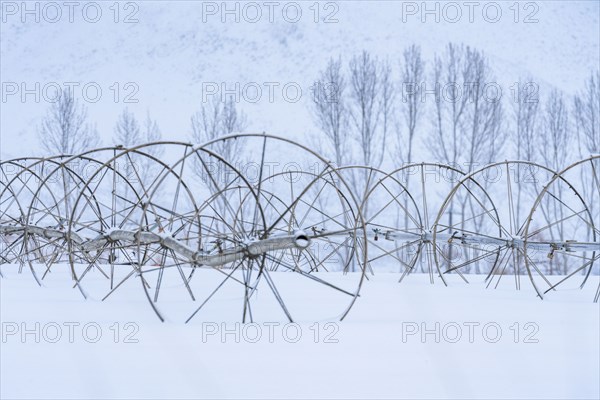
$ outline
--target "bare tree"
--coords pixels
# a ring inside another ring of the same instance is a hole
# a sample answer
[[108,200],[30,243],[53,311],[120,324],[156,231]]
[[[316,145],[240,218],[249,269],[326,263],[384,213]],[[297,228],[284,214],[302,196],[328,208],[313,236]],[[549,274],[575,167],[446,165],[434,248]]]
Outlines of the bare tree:
[[[124,165],[116,165],[131,183],[136,183],[140,186],[136,190],[139,196],[143,195],[152,185],[153,182],[162,170],[156,162],[164,154],[164,148],[160,145],[151,145],[142,147],[138,151],[144,155],[134,152],[129,153],[118,161]],[[120,115],[115,126],[113,140],[115,145],[119,145],[125,148],[132,148],[145,143],[151,143],[161,141],[162,135],[156,121],[151,119],[149,111],[142,127],[140,125],[134,114],[125,108]],[[128,191],[126,187],[125,197],[127,197]],[[133,198],[128,201],[133,201],[138,200]]]
[[[325,70],[320,75],[317,81],[314,94],[311,105],[314,119],[322,135],[311,138],[313,143],[317,150],[323,154],[328,155],[339,166],[343,165],[349,160],[349,151],[348,142],[349,138],[347,133],[348,121],[348,111],[346,103],[346,82],[342,72],[341,59],[330,59]],[[321,139],[324,136],[325,140]]]
[[[133,113],[130,112],[126,107],[119,116],[115,125],[114,130],[113,141],[116,146],[121,146],[125,149],[135,147],[141,143],[140,127]],[[120,162],[113,162],[113,166],[119,174],[124,174],[128,182],[139,182],[143,187],[146,182],[140,176],[144,168],[140,165],[141,161],[137,154],[127,153],[125,157],[121,158]],[[123,198],[119,200],[122,204],[123,209],[127,207],[138,200],[131,194],[129,185],[124,185],[124,193]],[[138,190],[138,197],[144,190]]]
[[[325,156],[338,167],[352,163],[352,156],[350,142],[352,138],[349,132],[349,117],[347,84],[342,68],[341,56],[336,59],[331,58],[328,62],[325,70],[320,73],[313,87],[313,94],[310,105],[314,121],[318,129],[318,133],[309,137],[312,147]],[[315,193],[320,209],[326,209],[328,203],[331,199],[318,195],[319,185],[314,185],[311,189]],[[351,253],[345,248],[336,251],[340,260],[346,260]],[[352,271],[356,270],[356,265],[353,261],[350,267]]]
[[460,45],[449,44],[443,57],[435,57],[433,77],[436,85],[435,98],[435,127],[427,139],[427,146],[439,161],[452,165],[463,163],[469,169],[494,160],[501,148],[503,141],[502,117],[503,111],[500,94],[489,89],[494,87],[494,78],[485,56],[482,52]]
[[[434,65],[433,76],[436,87],[435,96],[435,127],[428,138],[427,147],[431,149],[435,158],[444,163],[452,165],[464,164],[468,172],[478,166],[495,160],[504,142],[502,124],[503,109],[499,93],[488,90],[494,87],[494,78],[485,56],[482,52],[462,45],[449,44],[443,56],[436,56]],[[469,205],[466,197],[460,201],[458,212],[462,213]],[[448,211],[449,226],[453,226],[454,205],[452,203]],[[475,263],[475,267],[478,273],[479,266]],[[472,221],[476,224],[481,223],[481,221]]]
[[575,123],[578,134],[580,153],[586,152],[589,154],[595,154],[600,153],[600,71],[591,74],[586,82],[584,90],[579,94],[575,96],[574,105],[575,113]]
[[[162,134],[156,121],[151,118],[149,112],[147,112],[146,118],[140,134],[141,140],[146,143],[152,143],[162,141]],[[159,173],[162,170],[157,163],[146,157],[142,157],[140,164],[141,171],[140,172],[142,182],[147,186],[149,186]],[[143,148],[142,151],[151,157],[156,159],[160,159],[164,153],[164,147],[160,145],[155,146],[148,146]]]
[[141,143],[140,127],[134,115],[125,108],[119,117],[114,130],[114,143],[117,145],[121,145],[127,148],[135,146]]
[[[350,93],[348,97],[348,103],[350,127],[351,134],[358,144],[359,153],[356,159],[357,163],[367,166],[379,168],[383,163],[389,130],[393,123],[393,106],[396,89],[392,81],[392,72],[388,60],[381,61],[364,50],[360,55],[354,56],[350,62]],[[364,170],[351,178],[353,184],[357,191],[364,193],[368,189],[370,176],[368,171]],[[363,204],[363,212],[368,216],[369,204],[374,199],[367,199]]]
[[394,113],[393,111],[396,94],[396,88],[392,79],[392,72],[390,64],[387,60],[380,63],[380,71],[381,77],[380,82],[380,95],[379,93],[380,102],[379,106],[382,119],[381,132],[380,157],[378,161],[378,165],[381,166],[385,154],[385,150],[388,140],[389,131],[394,122]]
[[465,94],[469,98],[468,103],[466,125],[468,157],[466,161],[470,168],[480,164],[486,164],[496,160],[498,154],[504,142],[504,133],[502,126],[503,111],[500,92],[490,93],[489,88],[495,83],[485,55],[481,52],[467,47],[466,54],[466,61],[472,70],[471,81],[466,83],[467,90]]
[[234,132],[238,132],[246,129],[247,125],[247,120],[245,114],[242,112],[237,110],[237,108],[233,100],[232,99],[223,102],[222,115],[222,127],[225,134],[229,134]]
[[518,82],[518,91],[516,96],[513,100],[513,118],[514,120],[511,138],[516,152],[516,158],[519,160],[525,160],[535,162],[538,156],[537,152],[539,147],[536,124],[539,108],[539,98],[525,91],[527,84],[532,82],[531,77],[527,83]]
[[[433,81],[435,85],[435,127],[427,140],[427,148],[431,149],[433,155],[438,161],[458,167],[459,155],[463,148],[464,139],[461,135],[461,130],[467,106],[468,96],[461,96],[459,83],[470,79],[470,66],[464,60],[464,48],[453,44],[449,44],[443,56],[435,55],[433,74]],[[442,85],[445,81],[444,88],[442,91]]]
[[46,116],[43,120],[38,135],[43,148],[49,154],[67,154],[72,155],[79,154],[98,145],[100,141],[96,129],[87,122],[87,113],[85,107],[79,105],[77,101],[69,90],[64,89],[56,102],[52,104]]
[[[568,157],[569,149],[569,145],[573,140],[569,126],[567,105],[564,99],[563,93],[555,89],[550,94],[547,100],[543,115],[542,122],[539,132],[540,142],[540,153],[543,164],[556,171],[561,170],[565,165]],[[564,227],[564,208],[559,205],[562,201],[562,184],[554,190],[553,196],[557,201],[552,201],[548,196],[545,200],[545,206],[541,209],[548,225],[553,221],[562,221],[555,225],[561,238]],[[561,266],[563,266],[563,272],[567,273],[567,267],[564,259],[558,258],[550,261],[548,265],[548,269],[547,273],[552,274],[560,271]]]
[[[590,154],[600,154],[600,71],[591,72],[589,79],[585,82],[585,87],[579,94],[575,96],[574,105],[574,114],[576,130],[578,135],[579,152],[582,158]],[[582,169],[581,183],[579,186],[585,199],[591,214],[595,221],[599,220],[600,207],[597,206],[600,202],[598,191],[593,189],[593,186],[587,183],[591,177],[583,175],[585,171]],[[591,226],[586,226],[587,230],[588,240],[592,240],[592,236],[593,232]]]
[[[202,143],[210,141],[227,134],[244,130],[247,125],[247,120],[245,114],[237,109],[235,102],[231,99],[222,101],[220,100],[212,100],[206,104],[202,105],[200,110],[191,117],[192,136],[192,140],[198,143]],[[216,143],[210,147],[227,160],[233,163],[237,160],[239,152],[239,142],[230,140]]]
[[565,165],[569,148],[569,143],[571,143],[571,133],[568,123],[568,109],[562,93],[557,90],[553,90],[548,97],[539,133],[540,141],[540,153],[543,163],[547,166],[555,170],[561,170]]
[[[401,112],[404,117],[406,135],[398,125],[396,129],[396,156],[392,158],[409,164],[413,161],[413,147],[417,126],[423,113],[424,103],[421,97],[423,87],[422,87],[424,76],[424,62],[421,57],[421,50],[419,46],[412,45],[404,50],[403,54],[401,82],[402,87],[401,92]],[[409,214],[404,212],[404,225],[407,229],[409,222]],[[408,186],[410,182],[410,174],[406,174],[406,185]],[[405,209],[408,209],[408,197],[405,197]],[[399,209],[398,221],[400,220],[400,211]]]
[[364,50],[360,55],[353,57],[350,62],[350,120],[352,124],[354,136],[360,147],[360,163],[370,166],[379,167],[383,161],[388,125],[394,93],[391,80],[391,70],[387,62],[381,62]]
[[[61,92],[57,101],[51,105],[38,131],[38,137],[45,152],[49,155],[76,155],[99,145],[99,139],[97,131],[86,122],[87,114],[84,106],[80,106],[70,91],[66,89]],[[63,201],[65,217],[71,213],[71,205],[75,196],[71,186],[75,184],[73,178],[63,170],[62,175],[65,194]],[[80,173],[85,170],[85,165],[79,164]]]
[[[421,50],[419,46],[413,45],[405,49],[403,53],[402,86],[402,111],[406,128],[406,136],[402,135],[401,130],[397,128],[398,136],[397,152],[405,162],[410,164],[413,160],[413,147],[416,130],[420,119],[423,113],[424,103],[421,98],[422,94],[422,86],[425,70],[425,64],[421,57]],[[403,149],[406,149],[405,153]]]
[[[531,92],[527,89],[534,81],[530,78],[524,83],[519,79],[518,86],[518,90],[512,104],[513,114],[512,112],[513,120],[512,133],[510,136],[512,143],[515,147],[515,152],[517,160],[524,160],[534,162],[538,159],[539,140],[536,123],[539,109],[539,99],[536,92]],[[515,212],[517,221],[520,221],[522,208],[521,203],[523,185],[516,185],[517,196]],[[534,171],[524,171],[524,173],[534,173]],[[520,169],[516,173],[521,174]],[[522,211],[527,212],[527,210]]]
[[[146,119],[144,124],[143,137],[146,143],[156,142],[162,140],[162,134],[156,121],[151,119],[149,111],[146,117]],[[162,154],[162,152],[159,153]]]
[[[214,100],[202,105],[200,110],[191,117],[192,136],[192,140],[198,143],[205,143],[234,132],[238,132],[244,130],[246,126],[246,118],[243,112],[237,110],[236,104],[233,99],[222,100]],[[240,148],[241,142],[237,140],[229,140],[225,141],[216,141],[208,148],[215,152],[236,168],[239,167],[236,163],[240,162]],[[197,157],[194,157],[193,166],[194,172],[200,179],[204,185],[215,185],[213,179],[207,179],[206,163],[201,160]],[[228,200],[224,194],[218,198],[217,205],[222,215],[228,214]],[[220,168],[225,167],[219,162],[216,167]],[[227,171],[217,171],[217,173],[227,173]]]
[[[392,81],[391,68],[387,61],[381,61],[364,51],[359,55],[353,57],[349,63],[350,77],[348,86],[342,70],[341,59],[330,59],[326,68],[319,76],[317,90],[312,103],[313,116],[318,127],[326,139],[326,145],[322,145],[323,140],[312,140],[322,152],[328,155],[338,165],[353,163],[379,167],[383,161],[388,133],[392,125],[393,107],[395,95],[395,88]],[[357,141],[360,149],[357,157],[352,153],[349,138]]]
[[[467,135],[466,140],[466,162],[469,169],[482,164],[487,164],[495,161],[505,141],[504,139],[505,133],[502,126],[503,112],[500,91],[490,93],[488,89],[495,83],[485,55],[481,52],[467,47],[466,52],[466,61],[471,69],[471,81],[466,81],[468,90],[465,94],[469,97],[466,118],[464,128]],[[463,200],[461,207],[461,214],[466,207],[473,207],[472,197],[468,196],[468,200]],[[477,230],[481,229],[485,216],[473,220]],[[476,274],[480,272],[480,262],[474,264]]]

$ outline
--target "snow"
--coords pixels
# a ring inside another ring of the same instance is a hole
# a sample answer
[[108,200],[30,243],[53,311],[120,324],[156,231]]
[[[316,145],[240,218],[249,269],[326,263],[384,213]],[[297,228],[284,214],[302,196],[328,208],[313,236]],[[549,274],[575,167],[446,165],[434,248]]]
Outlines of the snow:
[[[241,325],[235,315],[228,319],[226,309],[242,298],[240,293],[227,293],[209,312],[187,324],[173,319],[161,324],[148,306],[138,281],[125,286],[118,296],[104,302],[83,299],[77,289],[72,289],[67,275],[56,265],[40,289],[26,269],[19,275],[16,266],[3,266],[0,284],[0,305],[2,328],[0,382],[0,398],[395,398],[598,398],[600,394],[600,306],[591,302],[599,277],[592,277],[584,289],[561,290],[550,294],[541,302],[522,276],[522,290],[516,292],[509,276],[498,290],[485,290],[482,277],[471,275],[468,286],[450,275],[450,287],[428,283],[428,275],[413,274],[399,285],[397,273],[378,273],[365,283],[360,297],[345,321],[301,319],[296,325],[286,327],[284,318],[256,319],[255,324]],[[304,282],[289,278],[293,274],[273,272],[283,297],[306,296]],[[327,292],[312,292],[321,297],[307,299],[306,316],[328,302]],[[39,344],[34,333],[21,337],[24,328],[35,331],[39,322]],[[342,276],[327,275],[341,284]],[[58,325],[63,336],[55,340]],[[71,344],[69,337],[69,326],[73,327]],[[102,335],[94,341],[99,326]],[[295,341],[297,329],[302,335]],[[425,329],[432,331],[422,338]]]
[[[191,301],[175,268],[168,269],[158,304],[167,321],[162,324],[149,305],[139,277],[130,278],[103,302],[108,282],[94,269],[85,277],[81,291],[73,287],[69,265],[54,265],[40,288],[26,266],[20,274],[16,265],[0,265],[0,398],[483,398],[600,399],[600,305],[592,302],[600,277],[594,274],[580,291],[574,278],[540,302],[525,276],[520,276],[522,289],[515,290],[512,276],[506,276],[498,289],[487,290],[482,276],[468,275],[470,284],[448,274],[449,288],[438,279],[431,285],[427,274],[412,274],[399,284],[398,265],[382,262],[363,285],[361,295],[344,321],[338,320],[350,301],[348,296],[292,273],[269,272],[297,323],[289,324],[264,280],[252,300],[255,323],[241,324],[243,296],[238,285],[229,283],[188,323],[183,323],[204,297]],[[532,79],[539,87],[542,100],[554,87],[564,91],[568,99],[582,88],[585,79],[600,66],[600,3],[594,1],[500,2],[504,15],[499,23],[486,23],[478,12],[475,22],[421,22],[419,14],[403,22],[402,8],[409,3],[424,6],[426,2],[372,1],[301,3],[305,18],[294,24],[285,21],[222,23],[219,16],[203,21],[202,4],[225,4],[220,2],[100,2],[105,17],[97,23],[83,22],[79,9],[74,22],[21,22],[21,15],[6,14],[7,7],[23,7],[25,2],[1,2],[0,63],[2,94],[0,105],[0,159],[39,155],[41,148],[36,132],[49,106],[53,87],[76,83],[76,97],[82,97],[85,84],[98,85],[103,92],[98,101],[84,100],[90,122],[96,124],[104,145],[111,144],[116,117],[127,107],[142,121],[147,114],[158,122],[165,140],[190,142],[190,117],[206,100],[205,84],[227,89],[254,83],[264,90],[258,103],[242,97],[237,105],[248,117],[247,132],[264,132],[308,143],[316,128],[310,110],[312,86],[330,57],[342,57],[343,64],[363,49],[389,61],[398,83],[402,51],[413,43],[422,47],[430,86],[433,56],[440,53],[448,42],[462,43],[484,51],[508,103],[516,81]],[[316,158],[282,142],[271,151],[277,169],[291,160],[310,172]],[[314,275],[350,292],[356,288],[359,275],[320,272]],[[423,118],[413,160],[436,162],[423,139],[430,123],[428,114]],[[311,14],[316,3],[324,14],[326,3],[340,8],[334,24],[314,23]],[[205,292],[223,280],[222,274],[199,270],[192,283]],[[139,8],[137,24],[113,23],[115,5],[126,16],[129,6]],[[184,153],[181,144],[166,147],[161,160],[172,166]],[[285,84],[298,85],[304,93],[297,103],[281,96]],[[244,157],[259,159],[258,140],[253,147],[244,147]],[[521,21],[531,6],[538,9],[535,24]],[[450,189],[443,183],[433,198],[441,201]],[[116,283],[132,270],[130,265],[120,265]],[[277,83],[274,101],[269,100],[267,84]],[[168,197],[171,174],[159,188]],[[515,3],[521,8],[520,22],[513,22]],[[383,165],[389,172],[399,165]],[[38,277],[46,270],[37,265]],[[94,151],[101,161],[107,155]]]
[[[190,137],[190,116],[199,109],[203,99],[203,83],[226,83],[228,89],[254,82],[263,88],[261,99],[255,103],[241,99],[238,106],[249,116],[248,130],[301,138],[315,130],[310,112],[311,88],[330,57],[342,56],[345,65],[351,56],[365,49],[389,60],[397,72],[403,49],[413,43],[421,46],[430,72],[434,53],[442,51],[447,42],[463,43],[485,51],[499,82],[503,85],[505,97],[509,97],[514,83],[532,77],[540,86],[540,95],[546,96],[554,86],[571,95],[580,90],[591,72],[600,66],[600,6],[594,1],[567,1],[527,2],[539,6],[535,23],[514,23],[512,2],[501,2],[503,17],[498,23],[488,23],[482,18],[480,8],[473,24],[466,17],[467,10],[463,8],[464,17],[458,23],[428,21],[422,24],[419,14],[402,21],[402,7],[406,2],[340,2],[336,23],[313,23],[311,2],[301,3],[304,17],[297,23],[289,23],[279,17],[271,24],[265,17],[256,24],[245,21],[222,23],[219,14],[202,23],[202,2],[139,2],[138,23],[113,23],[113,3],[102,3],[104,17],[97,23],[85,23],[78,9],[74,23],[66,21],[67,9],[63,11],[64,18],[56,23],[42,21],[21,23],[20,14],[7,17],[7,22],[0,25],[0,67],[3,82],[23,85],[42,99],[36,99],[34,94],[24,95],[22,89],[0,102],[2,139],[1,158],[6,159],[40,152],[36,131],[50,103],[52,84],[78,83],[76,94],[81,98],[84,84],[97,83],[103,94],[97,102],[85,101],[90,121],[96,123],[104,144],[112,143],[113,129],[119,115],[126,106],[141,120],[148,112],[158,123],[165,139],[189,141]],[[299,102],[289,102],[282,97],[282,87],[288,83],[298,84],[304,92]],[[275,98],[270,101],[265,83],[278,82]],[[134,103],[125,101],[125,96],[134,93],[127,83],[135,83]],[[521,20],[530,11],[522,9]],[[89,96],[95,100],[93,87]],[[41,88],[35,91],[36,81]]]

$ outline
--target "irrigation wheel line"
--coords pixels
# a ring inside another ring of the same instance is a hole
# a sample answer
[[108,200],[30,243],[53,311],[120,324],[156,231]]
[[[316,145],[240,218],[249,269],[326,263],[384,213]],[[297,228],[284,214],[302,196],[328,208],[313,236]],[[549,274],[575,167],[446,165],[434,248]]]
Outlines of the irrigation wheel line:
[[[47,158],[34,158],[28,159],[28,165],[22,165],[22,169],[8,184],[22,187],[14,194],[18,197],[24,191],[29,194],[25,199],[21,198],[21,203],[25,206],[22,212],[21,221],[12,227],[4,225],[4,229],[12,229],[22,235],[22,245],[20,257],[20,264],[28,263],[36,281],[41,285],[41,281],[37,276],[33,265],[41,264],[45,266],[45,271],[41,279],[45,277],[53,263],[60,261],[66,252],[64,242],[65,238],[64,231],[65,225],[69,218],[68,202],[65,201],[67,186],[61,185],[50,189],[51,177],[55,171],[62,171],[63,182],[66,174],[71,181],[80,182],[84,179],[77,172],[67,167],[62,163],[66,160],[79,157],[61,156],[55,156]],[[44,198],[39,194],[44,190]],[[96,162],[93,158],[87,162]],[[3,163],[2,168],[6,167],[7,163]],[[4,192],[0,195],[4,197],[6,193]]]
[[[573,163],[555,175],[543,188],[537,197],[528,215],[524,229],[526,264],[529,277],[540,298],[582,275],[583,279],[578,286],[583,289],[594,268],[598,266],[600,255],[600,212],[598,205],[600,201],[600,155],[593,155],[585,159]],[[551,284],[538,273],[543,267],[554,263],[563,268],[562,273],[565,277]],[[598,302],[600,295],[600,282],[593,301]],[[531,243],[542,244],[532,248]],[[592,177],[588,181],[585,177]]]
[[[418,262],[425,265],[432,285],[436,273],[442,282],[447,286],[446,280],[438,265],[434,260],[435,248],[432,239],[432,229],[434,218],[440,207],[438,203],[441,203],[432,192],[439,187],[440,180],[446,180],[450,177],[449,183],[453,183],[466,174],[458,169],[444,164],[419,162],[407,164],[389,173],[382,183],[392,179],[403,188],[407,195],[404,202],[404,208],[408,208],[411,203],[418,211],[419,219],[417,220],[407,212],[404,219],[404,227],[397,231],[396,236],[412,241],[413,250],[416,246],[416,251],[412,252],[409,267],[402,272],[399,282],[403,281],[404,278],[416,268]],[[457,269],[458,275],[467,283],[466,277]],[[434,181],[430,181],[433,174]]]
[[[46,268],[41,280],[67,259],[73,283],[86,298],[116,301],[147,301],[160,320],[240,319],[244,322],[282,316],[289,321],[345,318],[358,297],[368,269],[385,259],[401,265],[400,281],[426,261],[431,283],[436,273],[446,285],[444,273],[457,272],[463,279],[470,268],[485,274],[488,287],[513,271],[517,290],[524,270],[540,298],[582,275],[582,288],[598,264],[600,227],[600,156],[593,156],[577,162],[558,173],[544,166],[526,161],[507,161],[490,164],[468,174],[453,167],[435,163],[413,163],[389,172],[366,166],[335,167],[318,153],[293,140],[263,133],[231,134],[199,145],[166,140],[127,148],[117,146],[94,149],[79,155],[23,158],[0,162],[0,264],[28,264],[37,283],[42,285],[33,266]],[[447,193],[439,193],[441,178],[450,185]],[[139,297],[138,277],[145,295]],[[565,274],[564,279],[554,278],[554,273]],[[594,300],[600,296],[600,285]]]
[[[365,230],[367,242],[361,245],[370,249],[367,263],[371,272],[374,272],[372,266],[380,260],[388,260],[398,265],[403,273],[407,273],[413,269],[416,256],[410,253],[415,247],[420,248],[419,242],[421,237],[419,232],[422,225],[422,219],[420,210],[413,196],[402,183],[391,174],[377,168],[356,165],[337,168],[342,175],[347,176],[349,180],[355,182],[354,186],[360,195],[360,210],[365,220]],[[408,219],[409,223],[402,227],[400,221],[401,217]]]
[[[542,185],[556,175],[556,172],[545,166],[527,161],[504,161],[487,165],[463,177],[450,192],[439,211],[434,228],[434,242],[446,245],[446,250],[442,252],[442,246],[436,246],[436,262],[446,264],[446,271],[484,264],[487,269],[485,281],[489,287],[496,278],[495,288],[499,285],[503,276],[510,273],[512,268],[517,291],[521,286],[521,273],[528,271],[525,265],[525,246],[536,246],[540,243],[525,242],[524,230],[526,222],[526,214],[542,189]],[[447,224],[441,221],[447,214],[453,211],[460,216],[457,223]],[[501,214],[495,205],[500,203],[507,205]],[[550,282],[543,272],[538,272],[545,282]]]
[[[89,290],[94,286],[95,292],[91,294],[92,298],[105,300],[131,278],[139,275],[138,256],[145,260],[152,256],[146,246],[141,246],[125,233],[134,234],[142,222],[146,227],[155,222],[145,219],[144,207],[147,203],[150,188],[169,166],[158,157],[151,154],[152,147],[161,146],[173,151],[190,148],[189,144],[177,142],[148,143],[133,149],[117,148],[87,180],[79,195],[74,201],[72,215],[78,217],[71,220],[69,226],[69,235],[87,238],[84,242],[71,241],[69,263],[77,286],[83,288],[82,280],[93,270],[111,269],[105,275],[109,275],[109,286],[99,285],[86,285],[86,296],[90,295]],[[100,198],[100,213],[88,204],[86,191],[97,193]],[[147,173],[149,169],[154,171],[151,176],[144,178],[141,173]],[[101,220],[101,224],[97,226],[89,223],[95,219]],[[161,215],[161,211],[154,211],[153,216]],[[148,282],[142,277],[142,281],[148,287]],[[119,234],[126,236],[119,240]]]
[[[313,204],[314,198],[309,201],[304,201],[322,189],[330,191],[329,201],[341,207],[335,212],[329,210],[323,218],[331,221],[332,217],[348,216],[345,227],[335,232],[335,236],[344,237],[349,240],[346,245],[350,249],[357,271],[342,279],[350,279],[349,286],[341,291],[333,287],[330,282],[315,279],[316,274],[295,274],[299,283],[305,280],[320,282],[322,287],[316,290],[327,288],[339,293],[346,292],[351,293],[349,304],[340,307],[343,312],[336,314],[340,319],[344,319],[357,299],[365,278],[367,250],[361,243],[366,243],[366,234],[364,228],[364,221],[355,192],[341,173],[326,159],[311,149],[293,140],[263,133],[231,134],[204,144],[205,148],[216,148],[232,141],[250,153],[251,157],[245,160],[246,164],[257,165],[259,170],[252,176],[248,176],[248,180],[254,184],[255,191],[263,209],[268,215],[273,204],[265,203],[264,190],[269,193],[275,192],[279,197],[286,197],[277,190],[283,190],[287,197],[282,200],[286,205],[284,209],[273,214],[275,220],[267,220],[267,227],[263,238],[267,239],[271,236],[278,235],[282,226],[295,220],[301,221],[302,217],[294,214],[301,208]],[[300,227],[310,243],[323,241],[334,232],[324,233],[313,229]],[[273,176],[280,180],[285,180],[286,173],[291,174],[293,178],[287,180],[286,185],[274,191],[276,186],[266,178]],[[321,252],[313,253],[306,258],[319,264],[332,252]],[[298,187],[288,190],[290,181],[303,179],[304,183]],[[285,169],[286,161],[290,160],[292,154],[297,168]],[[296,248],[301,253],[310,253],[310,245],[305,248]],[[273,173],[277,166],[283,166],[281,173]],[[266,254],[272,265],[274,261],[270,254]],[[334,240],[339,244],[339,239]]]

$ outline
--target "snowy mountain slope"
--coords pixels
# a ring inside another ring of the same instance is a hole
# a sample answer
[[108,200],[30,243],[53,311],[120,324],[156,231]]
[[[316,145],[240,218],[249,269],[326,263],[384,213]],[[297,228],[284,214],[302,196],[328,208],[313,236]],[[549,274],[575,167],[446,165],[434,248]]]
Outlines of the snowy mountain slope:
[[[338,2],[337,23],[315,23],[312,3],[301,3],[302,17],[297,23],[287,22],[279,11],[274,13],[274,23],[269,23],[264,6],[262,19],[256,23],[246,21],[234,22],[231,17],[223,24],[220,15],[203,15],[201,2],[152,2],[138,2],[137,23],[115,23],[110,3],[102,3],[103,16],[98,23],[88,23],[76,11],[74,22],[70,24],[65,16],[56,23],[29,21],[22,24],[18,15],[3,15],[0,44],[2,83],[13,82],[31,89],[38,81],[42,91],[47,82],[79,82],[81,87],[95,81],[103,93],[97,102],[87,101],[90,120],[95,121],[105,143],[109,145],[117,115],[127,106],[142,118],[148,110],[158,121],[166,138],[185,140],[189,135],[189,119],[202,100],[203,82],[226,83],[229,88],[254,82],[262,88],[262,98],[256,103],[240,98],[240,107],[249,115],[250,129],[297,137],[314,129],[308,108],[311,86],[330,56],[342,55],[345,60],[364,48],[389,59],[395,68],[405,46],[416,43],[422,46],[426,60],[431,60],[434,53],[442,50],[447,42],[461,42],[485,50],[500,82],[508,86],[520,77],[533,76],[543,89],[551,85],[571,93],[577,91],[590,70],[598,68],[600,11],[598,2],[538,2],[537,23],[522,23],[529,10],[521,9],[518,24],[510,3],[501,3],[502,16],[497,23],[486,22],[480,9],[475,11],[473,23],[469,22],[466,8],[459,22],[435,21],[432,15],[422,23],[419,15],[403,15],[403,2]],[[1,104],[2,159],[39,152],[35,131],[49,104],[42,96],[39,102],[30,94],[22,102],[18,94],[5,96]],[[281,89],[287,82],[302,89],[302,97],[296,102],[285,101]],[[272,102],[269,98],[266,82],[280,83]],[[330,11],[322,1],[319,6],[321,18]],[[132,94],[137,103],[124,103],[126,94]],[[121,9],[120,20],[130,10]],[[115,102],[115,82],[120,92]]]

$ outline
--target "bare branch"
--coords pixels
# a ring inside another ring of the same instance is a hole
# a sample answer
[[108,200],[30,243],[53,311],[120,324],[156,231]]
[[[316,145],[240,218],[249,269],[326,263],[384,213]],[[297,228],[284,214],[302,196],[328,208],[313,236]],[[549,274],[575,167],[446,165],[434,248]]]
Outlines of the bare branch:
[[91,148],[98,146],[100,142],[96,129],[86,122],[87,118],[87,113],[84,106],[80,106],[77,101],[69,90],[65,89],[61,93],[57,101],[51,105],[46,117],[43,119],[42,124],[38,131],[38,136],[45,151],[50,154],[68,154],[72,155],[79,154]]

